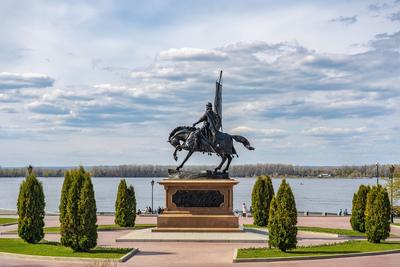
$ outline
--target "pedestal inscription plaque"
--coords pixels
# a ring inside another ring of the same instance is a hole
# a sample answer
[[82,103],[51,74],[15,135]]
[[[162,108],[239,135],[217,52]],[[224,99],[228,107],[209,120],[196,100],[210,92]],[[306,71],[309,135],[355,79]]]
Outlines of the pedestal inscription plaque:
[[178,207],[219,207],[224,201],[224,195],[217,190],[178,190],[172,197],[172,202]]

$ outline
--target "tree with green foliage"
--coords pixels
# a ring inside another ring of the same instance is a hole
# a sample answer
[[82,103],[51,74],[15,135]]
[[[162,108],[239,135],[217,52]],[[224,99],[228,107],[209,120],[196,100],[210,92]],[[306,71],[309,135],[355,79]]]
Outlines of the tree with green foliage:
[[136,200],[134,188],[132,185],[130,185],[127,190],[128,194],[127,193],[129,201],[128,202],[130,214],[129,219],[129,223],[128,227],[133,227],[135,226],[136,214]]
[[274,193],[272,182],[270,177],[264,175],[258,177],[253,187],[252,194],[252,199],[253,221],[254,224],[260,226],[264,226],[268,225],[270,204],[273,197]]
[[367,196],[367,200],[365,214],[365,226],[367,238],[369,242],[376,243],[380,243],[381,240],[385,240],[390,234],[390,204],[388,194],[384,188],[380,185],[372,187]]
[[90,176],[87,172],[84,178],[83,185],[80,194],[78,205],[78,210],[80,217],[80,233],[78,242],[79,246],[79,251],[88,251],[93,248],[97,245],[97,217],[96,212],[97,212],[94,192],[93,187]]
[[353,197],[352,206],[352,212],[350,220],[351,225],[353,229],[353,230],[365,233],[365,212],[368,192],[370,191],[370,186],[360,185],[358,192],[355,193]]
[[279,249],[284,252],[291,249],[296,248],[297,240],[297,212],[294,195],[293,194],[290,186],[284,178],[281,184],[276,195],[273,199],[271,203],[269,215],[270,215],[270,218],[268,226],[269,232],[269,240],[268,242],[270,247],[275,247]]
[[59,210],[60,216],[59,214],[60,228],[61,236],[63,236],[64,228],[62,227],[66,225],[65,221],[66,217],[68,200],[68,196],[70,187],[72,182],[72,178],[71,173],[70,171],[66,171],[64,176],[64,180],[63,184],[60,199]]
[[61,241],[62,245],[70,247],[75,251],[87,251],[96,246],[97,240],[97,227],[96,206],[94,192],[89,173],[85,171],[83,167],[76,170],[70,170],[66,176],[70,176],[70,186],[68,190],[67,199],[63,221],[61,223]]
[[128,210],[128,202],[127,189],[127,185],[125,179],[121,179],[118,188],[117,196],[115,204],[115,223],[120,226],[124,226],[127,224]]
[[28,173],[25,179],[21,184],[17,204],[17,212],[19,216],[18,221],[18,235],[24,240],[29,243],[37,243],[44,237],[44,233],[43,229],[44,225],[45,209],[45,197],[43,191],[42,183],[37,179],[35,174],[32,172],[32,168],[30,165]]
[[125,179],[122,179],[119,184],[118,189],[117,196],[115,204],[115,223],[122,227],[133,227],[135,223],[136,215],[136,202],[134,189],[131,184],[128,189]]

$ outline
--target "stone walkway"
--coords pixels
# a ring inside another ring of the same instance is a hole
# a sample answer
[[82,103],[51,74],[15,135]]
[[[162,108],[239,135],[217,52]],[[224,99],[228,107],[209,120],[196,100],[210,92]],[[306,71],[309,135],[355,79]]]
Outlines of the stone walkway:
[[[140,249],[139,253],[125,263],[119,263],[118,266],[163,266],[167,267],[192,266],[214,266],[218,267],[233,266],[289,266],[295,267],[300,266],[323,267],[337,266],[370,267],[380,266],[391,267],[399,267],[400,255],[396,254],[381,256],[361,257],[336,259],[301,261],[297,261],[281,263],[232,263],[234,248],[261,247],[267,245],[264,243],[238,243],[166,242],[123,242],[119,243],[115,242],[116,239],[130,233],[131,231],[121,231],[99,232],[98,244],[101,246],[120,247],[136,247]],[[4,256],[0,256],[0,266],[29,266],[33,267],[44,266],[61,266],[65,267],[78,266],[90,266],[90,264],[86,263],[18,259]],[[349,229],[348,217],[299,217],[299,225],[324,227],[341,228]],[[298,239],[300,245],[312,245],[324,243],[329,243],[341,241],[331,235],[305,232],[299,232]],[[109,216],[99,216],[98,221],[99,224],[113,224],[113,217]],[[54,226],[58,225],[58,218],[54,216],[46,217],[46,226]],[[146,217],[138,217],[137,223],[155,223],[156,218]],[[59,240],[59,234],[47,234],[45,239],[52,240]],[[241,218],[240,223],[251,223],[251,218]],[[392,232],[400,232],[400,227],[392,230]],[[0,227],[0,232],[5,231],[5,227]],[[17,229],[14,224],[12,229]],[[0,237],[10,237],[10,235],[4,236]],[[11,230],[8,226],[6,230]]]

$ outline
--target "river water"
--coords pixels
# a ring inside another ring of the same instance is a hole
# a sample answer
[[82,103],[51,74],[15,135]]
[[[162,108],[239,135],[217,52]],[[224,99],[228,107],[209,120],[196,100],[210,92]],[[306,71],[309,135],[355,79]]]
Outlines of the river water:
[[[375,179],[362,178],[356,179],[332,178],[327,179],[305,178],[287,178],[295,197],[298,211],[327,212],[336,212],[340,209],[351,211],[352,199],[354,193],[361,184],[372,185],[376,183]],[[117,189],[120,179],[116,178],[104,178],[92,177],[94,187],[97,207],[98,212],[113,212],[117,193]],[[0,209],[12,210],[16,210],[16,202],[20,184],[23,178],[0,178]],[[63,179],[59,177],[53,177],[49,178],[38,178],[42,181],[45,193],[46,203],[46,211],[51,212],[57,212]],[[151,205],[151,183],[152,178],[126,178],[127,183],[134,185],[137,202],[137,208],[143,209],[147,206]],[[234,209],[241,210],[242,203],[246,203],[247,207],[251,206],[251,192],[256,178],[237,178],[240,183],[234,187]],[[154,208],[160,206],[164,206],[164,188],[157,183],[154,183]],[[280,179],[273,179],[273,185],[276,193],[282,180]],[[157,182],[163,178],[153,178]]]

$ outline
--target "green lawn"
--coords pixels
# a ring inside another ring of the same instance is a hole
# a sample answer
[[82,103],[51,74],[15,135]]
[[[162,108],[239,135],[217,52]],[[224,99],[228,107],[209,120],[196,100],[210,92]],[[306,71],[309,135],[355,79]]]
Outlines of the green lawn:
[[329,228],[313,227],[301,226],[300,226],[299,225],[298,230],[303,231],[308,231],[326,233],[337,234],[341,235],[352,236],[364,237],[366,236],[365,233],[363,233],[356,231],[347,229]]
[[396,226],[400,226],[400,223],[391,223]]
[[[119,230],[128,229],[137,230],[142,229],[155,227],[157,225],[153,224],[137,224],[133,227],[126,228],[116,225],[98,225],[98,231],[106,231]],[[44,230],[45,233],[59,233],[60,231],[60,227],[45,227]],[[11,233],[15,233],[18,231],[16,230],[12,230],[7,232]]]
[[328,245],[324,245],[304,247],[299,247],[293,250],[287,252],[283,252],[277,249],[256,248],[240,249],[239,248],[237,258],[263,258],[288,257],[311,256],[324,256],[339,254],[359,253],[364,252],[371,252],[391,250],[400,249],[400,243],[396,243],[384,242],[379,244],[375,244],[364,241],[347,241],[347,242]]
[[132,249],[124,248],[96,248],[88,252],[73,252],[71,248],[64,247],[55,242],[49,242],[45,241],[37,244],[30,244],[25,242],[21,239],[0,238],[0,252],[14,253],[18,254],[31,255],[43,256],[66,257],[76,257],[93,258],[97,258],[118,259],[127,253]]
[[[356,231],[347,229],[329,228],[314,227],[302,226],[298,226],[298,230],[301,231],[308,231],[324,233],[338,234],[341,235],[352,236],[365,237],[365,233],[361,233]],[[249,228],[267,229],[266,227],[262,227],[251,224],[244,224],[244,227]]]
[[0,226],[4,224],[15,223],[19,222],[18,221],[18,219],[16,218],[0,218]]

